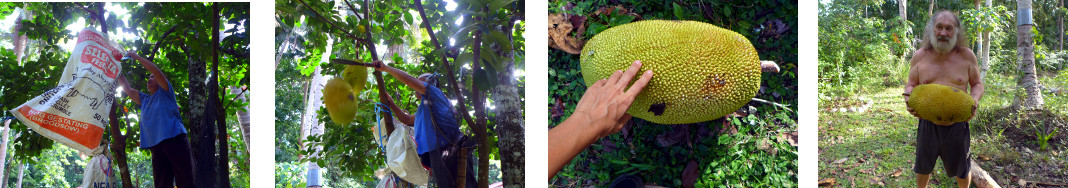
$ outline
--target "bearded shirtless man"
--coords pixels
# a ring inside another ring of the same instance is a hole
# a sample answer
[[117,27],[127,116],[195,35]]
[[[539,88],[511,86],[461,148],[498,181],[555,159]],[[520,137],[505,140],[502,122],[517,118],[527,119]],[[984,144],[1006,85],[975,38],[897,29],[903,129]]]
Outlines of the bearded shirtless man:
[[[975,55],[967,46],[960,21],[954,13],[947,11],[940,11],[933,16],[926,25],[923,41],[923,47],[916,51],[910,61],[911,65],[908,82],[904,88],[904,98],[906,102],[914,87],[923,84],[939,84],[954,87],[969,92],[975,103],[973,107],[973,117],[984,91]],[[914,170],[917,175],[917,185],[921,188],[926,187],[936,162],[937,158],[941,157],[947,174],[956,177],[958,187],[968,187],[970,183],[970,142],[969,125],[967,121],[944,124],[937,124],[921,118],[917,127],[917,143]],[[915,117],[920,118],[910,106],[907,110]]]

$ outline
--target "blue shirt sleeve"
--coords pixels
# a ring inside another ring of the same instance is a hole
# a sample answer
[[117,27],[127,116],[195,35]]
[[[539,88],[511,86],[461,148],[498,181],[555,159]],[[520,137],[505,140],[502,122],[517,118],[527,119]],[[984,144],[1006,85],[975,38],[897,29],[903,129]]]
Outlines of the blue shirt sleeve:
[[142,105],[138,107],[143,110],[144,106],[146,103],[149,97],[149,95],[145,93],[138,91],[139,100],[139,104]]

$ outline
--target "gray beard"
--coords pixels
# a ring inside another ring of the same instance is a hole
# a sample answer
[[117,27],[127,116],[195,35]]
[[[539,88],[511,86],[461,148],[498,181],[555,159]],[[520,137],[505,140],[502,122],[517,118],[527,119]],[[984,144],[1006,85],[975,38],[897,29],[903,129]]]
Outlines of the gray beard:
[[949,38],[947,42],[943,42],[937,39],[939,38],[935,37],[931,37],[934,39],[931,43],[936,52],[940,53],[941,54],[945,54],[952,50],[954,46],[957,42],[957,38],[954,36],[950,36],[952,37],[947,37]]

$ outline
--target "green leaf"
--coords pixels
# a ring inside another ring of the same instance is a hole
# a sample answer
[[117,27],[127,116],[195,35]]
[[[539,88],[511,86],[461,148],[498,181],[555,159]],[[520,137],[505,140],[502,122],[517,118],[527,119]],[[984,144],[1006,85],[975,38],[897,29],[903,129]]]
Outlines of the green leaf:
[[677,19],[684,20],[686,15],[685,10],[676,2],[677,3],[672,3],[673,8],[673,12]]
[[489,5],[489,11],[496,11],[501,9],[505,6],[515,1],[516,0],[493,0]]
[[405,22],[411,24],[415,24],[414,21],[412,14],[408,11],[404,11],[404,16]]
[[399,53],[393,53],[392,60],[395,63],[404,63],[403,59],[400,57]]
[[508,38],[508,35],[505,34],[499,31],[493,30],[488,33],[487,38],[492,42],[497,44],[501,46],[504,51],[508,51],[512,50],[512,47],[511,42]]

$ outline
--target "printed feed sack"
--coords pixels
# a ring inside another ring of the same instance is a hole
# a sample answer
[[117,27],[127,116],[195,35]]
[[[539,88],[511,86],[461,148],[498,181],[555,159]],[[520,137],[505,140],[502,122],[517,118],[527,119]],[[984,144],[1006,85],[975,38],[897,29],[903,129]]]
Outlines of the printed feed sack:
[[57,87],[49,90],[35,98],[10,111],[15,117],[38,133],[49,138],[85,153],[90,153],[98,147],[106,125],[108,121],[108,111],[113,103],[117,76],[121,72],[119,61],[123,53],[114,47],[118,45],[96,31],[87,29],[82,31],[78,34],[77,43],[68,61]]

